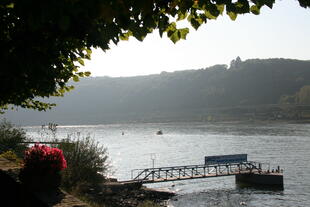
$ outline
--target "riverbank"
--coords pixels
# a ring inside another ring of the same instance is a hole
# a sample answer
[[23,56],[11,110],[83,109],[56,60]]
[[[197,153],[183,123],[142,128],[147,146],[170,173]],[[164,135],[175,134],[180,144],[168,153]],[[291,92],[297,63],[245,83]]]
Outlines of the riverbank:
[[[0,199],[1,202],[4,198],[6,203],[7,202],[14,204],[20,204],[24,202],[31,204],[35,204],[39,203],[43,206],[57,206],[61,207],[84,206],[89,206],[85,202],[89,203],[92,206],[117,207],[132,207],[141,206],[145,203],[152,206],[166,206],[166,201],[176,194],[173,192],[149,188],[144,187],[141,183],[126,184],[115,182],[106,182],[96,187],[84,186],[80,188],[77,197],[84,201],[83,202],[64,191],[60,190],[54,193],[49,191],[49,196],[41,192],[30,192],[26,191],[19,181],[18,176],[20,170],[20,166],[3,158],[0,158],[0,181],[6,190],[5,194],[1,196],[3,199]],[[24,200],[16,199],[18,200],[13,199],[16,198],[21,198]]]
[[95,203],[100,205],[104,205],[106,207],[130,207],[143,206],[144,203],[150,203],[155,206],[163,206],[161,207],[167,206],[167,201],[172,197],[176,195],[175,192],[163,190],[158,189],[148,188],[144,186],[140,183],[136,183],[126,184],[119,182],[105,182],[96,188],[84,187],[84,189],[80,189],[82,193],[82,198],[91,203]]

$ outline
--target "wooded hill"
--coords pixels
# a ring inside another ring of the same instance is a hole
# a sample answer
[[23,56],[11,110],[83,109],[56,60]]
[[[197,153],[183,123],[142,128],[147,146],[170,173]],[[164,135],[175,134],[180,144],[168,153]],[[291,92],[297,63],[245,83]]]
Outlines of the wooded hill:
[[224,65],[217,65],[203,69],[182,71],[169,73],[165,72],[155,75],[113,78],[107,77],[95,77],[85,78],[75,84],[75,89],[60,98],[53,98],[48,101],[57,103],[57,107],[47,112],[37,112],[30,110],[18,109],[18,111],[9,111],[1,116],[21,125],[44,124],[51,122],[62,124],[94,124],[136,121],[163,121],[196,120],[202,119],[208,115],[208,111],[213,108],[273,104],[288,101],[297,103],[300,99],[294,98],[304,86],[310,85],[310,61],[305,61],[286,59],[253,59],[241,61],[239,57],[231,62],[230,66]]

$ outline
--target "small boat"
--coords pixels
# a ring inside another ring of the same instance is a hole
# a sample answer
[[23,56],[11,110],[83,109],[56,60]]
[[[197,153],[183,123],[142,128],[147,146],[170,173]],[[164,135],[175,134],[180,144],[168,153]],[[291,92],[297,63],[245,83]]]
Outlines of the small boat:
[[162,130],[160,130],[156,132],[156,135],[162,135],[163,134]]

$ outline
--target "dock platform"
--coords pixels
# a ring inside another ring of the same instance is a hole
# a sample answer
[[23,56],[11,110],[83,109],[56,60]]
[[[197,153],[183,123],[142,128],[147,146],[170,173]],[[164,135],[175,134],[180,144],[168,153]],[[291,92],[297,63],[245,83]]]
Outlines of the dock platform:
[[263,163],[250,161],[247,161],[247,158],[240,160],[236,162],[235,155],[233,155],[234,160],[232,160],[226,163],[220,162],[222,163],[215,164],[213,159],[211,163],[210,160],[203,165],[186,165],[182,166],[162,167],[153,168],[139,169],[132,170],[131,175],[131,180],[123,181],[123,183],[142,183],[140,184],[153,183],[166,182],[187,180],[192,179],[197,179],[218,177],[223,176],[236,176],[236,182],[241,182],[250,184],[263,185],[278,186],[283,188],[283,170],[280,170],[280,166],[275,170],[270,171],[270,169],[263,169]]

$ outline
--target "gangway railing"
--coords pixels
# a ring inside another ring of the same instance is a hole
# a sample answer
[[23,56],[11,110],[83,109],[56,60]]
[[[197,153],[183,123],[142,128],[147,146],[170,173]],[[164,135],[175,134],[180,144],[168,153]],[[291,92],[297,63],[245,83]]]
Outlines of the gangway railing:
[[164,182],[182,180],[199,178],[203,178],[219,176],[226,176],[247,173],[259,172],[268,171],[263,169],[263,163],[250,161],[234,163],[221,164],[203,165],[190,165],[167,167],[150,168],[142,169],[135,169],[131,171],[131,179],[136,182],[147,183]]

